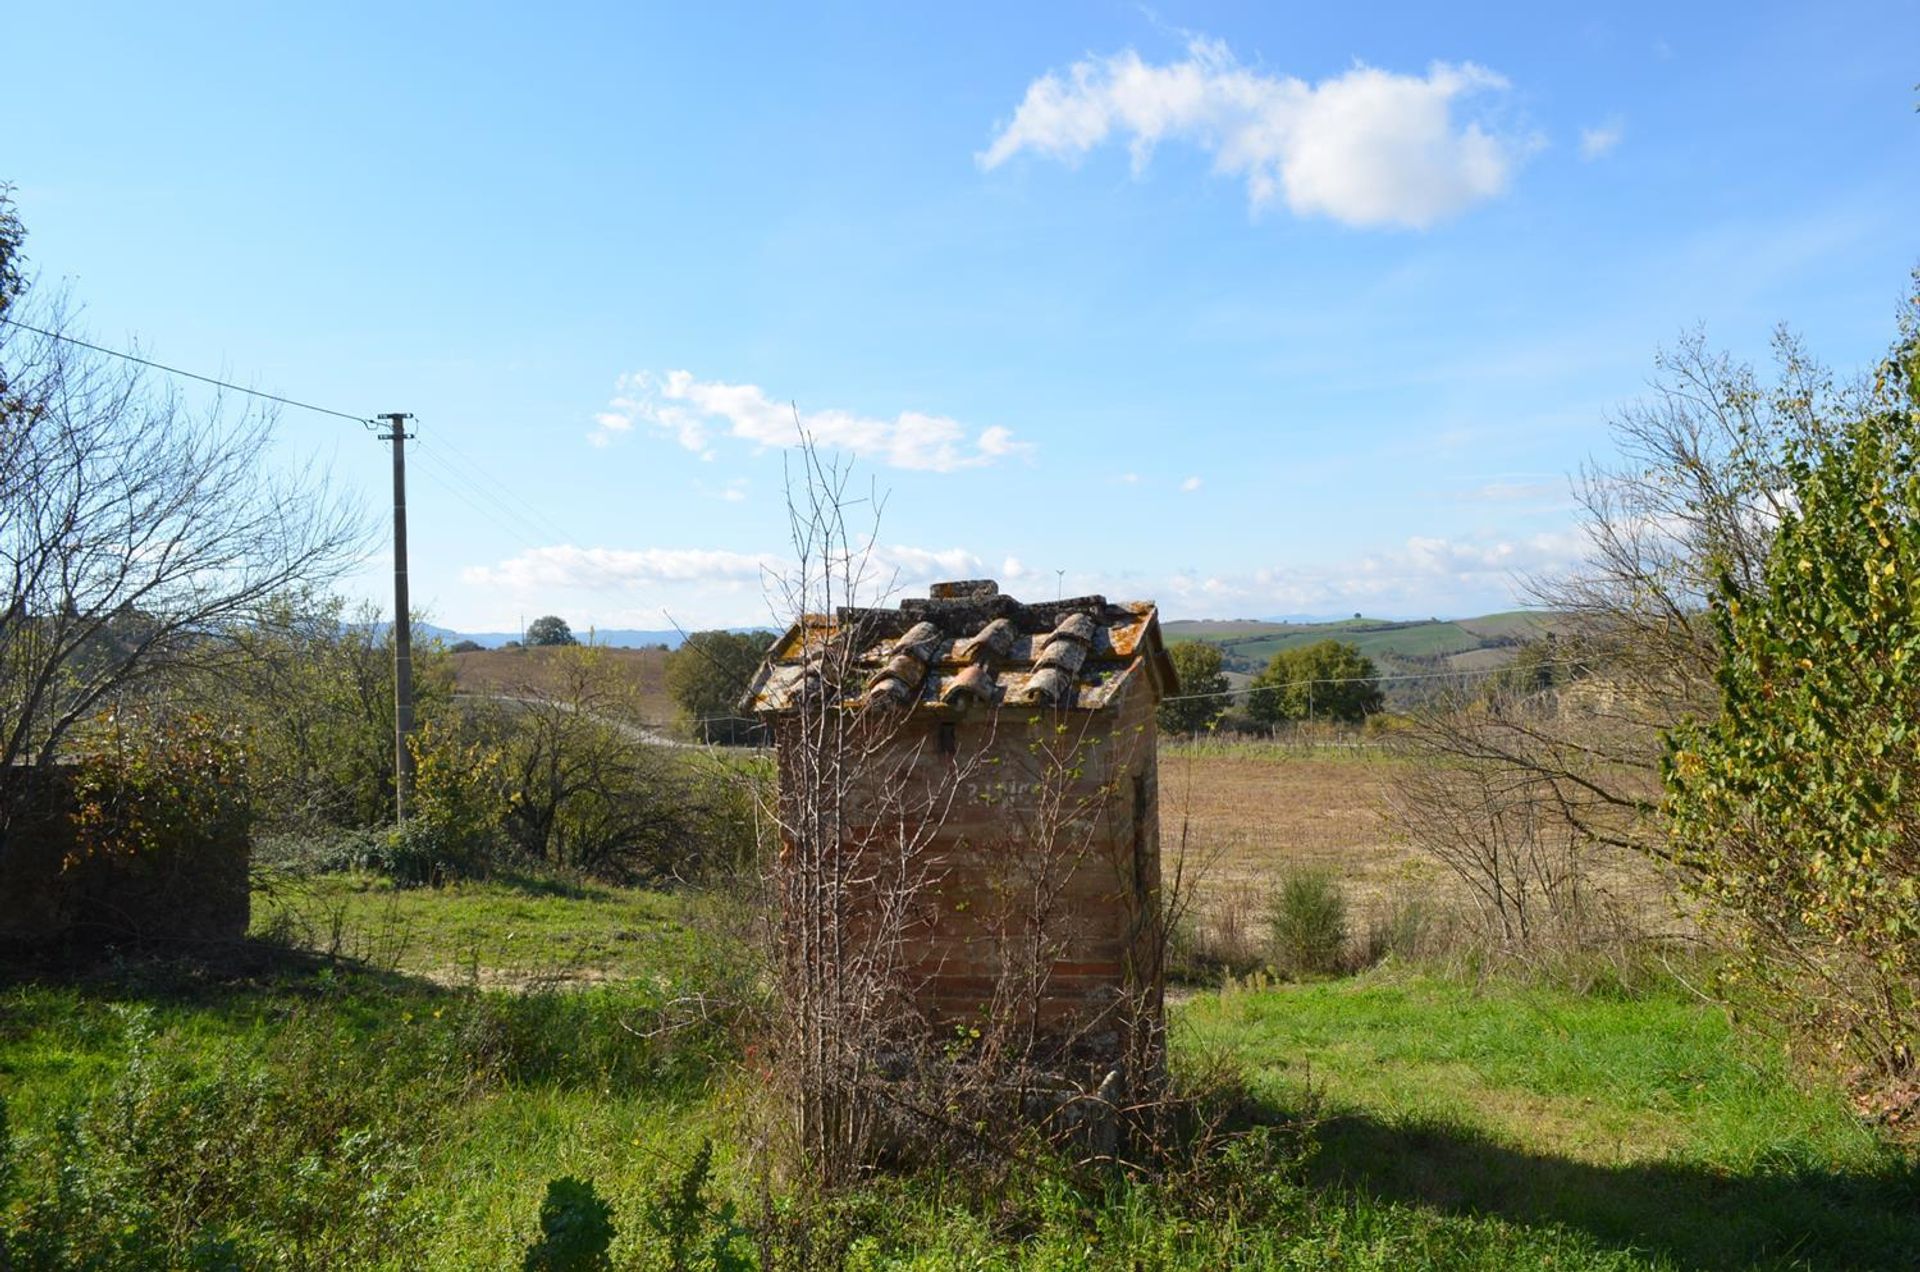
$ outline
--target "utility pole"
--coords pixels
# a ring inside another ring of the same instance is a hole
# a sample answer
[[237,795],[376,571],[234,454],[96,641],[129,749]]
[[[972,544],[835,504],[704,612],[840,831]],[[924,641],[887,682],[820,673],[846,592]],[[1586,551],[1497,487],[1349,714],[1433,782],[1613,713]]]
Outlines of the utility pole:
[[393,627],[394,641],[395,737],[395,796],[396,820],[405,822],[412,791],[414,764],[408,743],[413,728],[413,701],[411,667],[411,637],[408,583],[404,441],[411,435],[405,431],[404,422],[413,418],[409,413],[385,413],[377,417],[387,422],[391,431],[379,437],[392,443],[393,467],[393,530],[395,615]]

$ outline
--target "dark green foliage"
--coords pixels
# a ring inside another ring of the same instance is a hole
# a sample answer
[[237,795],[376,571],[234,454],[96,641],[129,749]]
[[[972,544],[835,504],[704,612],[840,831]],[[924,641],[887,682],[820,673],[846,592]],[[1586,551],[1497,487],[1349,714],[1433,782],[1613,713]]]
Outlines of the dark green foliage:
[[1168,651],[1180,682],[1172,699],[1161,703],[1157,712],[1160,731],[1170,734],[1191,734],[1206,731],[1231,704],[1225,695],[1229,684],[1223,672],[1223,656],[1218,646],[1201,641],[1186,641],[1171,646]]
[[1305,870],[1286,876],[1273,899],[1269,915],[1274,969],[1292,977],[1335,973],[1346,968],[1348,960],[1348,925],[1346,901],[1338,880],[1329,871]]
[[1375,664],[1352,644],[1326,639],[1308,646],[1279,651],[1253,680],[1246,711],[1256,721],[1270,725],[1283,721],[1327,720],[1358,724],[1385,705]]
[[524,636],[525,644],[530,647],[567,646],[578,644],[568,624],[560,616],[548,615],[536,619],[527,626]]
[[597,1195],[591,1183],[568,1176],[550,1180],[539,1214],[542,1236],[527,1249],[522,1265],[524,1272],[601,1272],[612,1267],[607,1252],[616,1234],[609,1206]]
[[[351,612],[340,598],[296,591],[273,600],[262,620],[233,633],[243,657],[190,685],[194,699],[244,732],[249,760],[249,781],[256,818],[268,829],[369,828],[392,823],[395,732],[392,631],[369,606]],[[447,713],[453,696],[450,657],[429,643],[413,649],[416,720],[429,723]]]
[[449,647],[448,652],[454,654],[478,652],[484,648],[477,642],[470,639],[463,639],[456,642]]
[[1882,369],[1867,408],[1796,449],[1787,464],[1794,498],[1770,545],[1761,587],[1742,588],[1726,573],[1713,598],[1711,618],[1721,651],[1719,718],[1688,722],[1672,732],[1664,766],[1675,849],[1700,891],[1738,919],[1752,955],[1750,969],[1789,995],[1798,1015],[1827,1038],[1842,1031],[1871,1063],[1894,1076],[1913,1071],[1920,1042],[1920,827],[1913,812],[1920,793],[1920,334],[1912,331]]
[[735,744],[758,740],[760,730],[756,721],[743,718],[739,703],[774,638],[768,632],[695,631],[667,660],[666,684],[690,733],[704,742]]

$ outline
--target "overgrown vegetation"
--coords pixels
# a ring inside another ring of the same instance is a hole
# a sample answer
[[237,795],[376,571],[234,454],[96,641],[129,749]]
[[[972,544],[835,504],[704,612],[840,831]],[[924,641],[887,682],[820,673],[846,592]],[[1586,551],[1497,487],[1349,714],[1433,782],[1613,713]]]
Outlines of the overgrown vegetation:
[[1910,327],[1855,414],[1794,445],[1787,455],[1785,504],[1757,579],[1724,569],[1713,594],[1712,625],[1719,650],[1719,713],[1711,721],[1689,720],[1671,734],[1665,768],[1675,849],[1695,889],[1738,922],[1749,965],[1811,1030],[1852,1040],[1858,1057],[1894,1081],[1914,1076],[1920,1039],[1920,829],[1913,814],[1920,781],[1920,697],[1914,675],[1920,652],[1920,332]]
[[[760,1171],[748,1139],[762,1083],[749,967],[653,897],[539,897],[559,923],[577,906],[583,938],[612,944],[625,905],[660,915],[658,937],[639,941],[617,984],[559,992],[459,987],[286,953],[227,968],[130,961],[60,980],[14,980],[0,990],[0,1081],[8,1133],[0,1139],[0,1230],[15,1268],[203,1266],[470,1268],[523,1266],[531,1249],[603,1251],[612,1268],[684,1267],[883,1267],[1560,1266],[1580,1269],[1898,1266],[1920,1237],[1920,1182],[1912,1165],[1856,1120],[1836,1085],[1790,1074],[1781,1055],[1665,975],[1589,991],[1391,970],[1295,986],[1240,982],[1177,1012],[1172,1058],[1177,1083],[1214,1092],[1207,1151],[1137,1175],[1077,1172],[1046,1158],[860,1179],[832,1198],[803,1206]],[[466,931],[490,960],[527,921],[500,884],[403,897],[438,910],[443,942]],[[368,906],[352,922],[413,926]]]
[[666,685],[679,711],[682,730],[697,741],[729,745],[764,741],[758,722],[744,715],[740,704],[754,673],[775,637],[767,632],[700,631],[692,633],[667,659]]
[[406,883],[421,884],[531,867],[617,882],[699,880],[717,868],[752,859],[752,764],[722,764],[673,751],[651,733],[628,666],[612,651],[574,644],[543,648],[535,676],[458,698],[453,692],[452,655],[429,644],[415,648],[414,806],[407,824],[392,828],[394,739],[389,635],[367,614],[347,623],[336,599],[289,598],[280,602],[276,624],[243,634],[252,657],[245,672],[183,690],[218,713],[247,743],[249,785],[261,830],[276,838],[335,845],[317,864],[370,866]]

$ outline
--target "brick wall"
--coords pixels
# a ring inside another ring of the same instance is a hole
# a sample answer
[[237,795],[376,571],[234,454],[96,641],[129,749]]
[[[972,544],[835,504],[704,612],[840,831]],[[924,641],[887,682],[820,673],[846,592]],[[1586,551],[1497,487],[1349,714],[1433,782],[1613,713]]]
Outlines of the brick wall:
[[[1160,1007],[1158,794],[1152,696],[1144,684],[1111,708],[1095,713],[1011,708],[954,718],[916,712],[867,767],[875,788],[855,793],[847,849],[884,856],[889,820],[909,808],[931,807],[938,822],[925,857],[927,883],[908,922],[909,979],[920,1007],[938,1031],[1016,1005],[1033,1013],[1041,1033],[1085,1051],[1113,1054],[1121,1045],[1122,1001],[1139,994],[1157,1020]],[[790,752],[782,748],[782,784],[793,784]],[[855,900],[854,927],[870,922]],[[952,751],[942,749],[942,725],[950,729]]]

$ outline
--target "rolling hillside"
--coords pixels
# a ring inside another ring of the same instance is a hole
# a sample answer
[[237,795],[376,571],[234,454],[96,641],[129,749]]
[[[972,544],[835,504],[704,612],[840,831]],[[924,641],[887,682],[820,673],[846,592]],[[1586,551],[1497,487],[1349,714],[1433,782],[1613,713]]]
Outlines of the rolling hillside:
[[[1183,620],[1164,623],[1162,632],[1169,643],[1201,640],[1222,648],[1230,678],[1237,685],[1264,667],[1276,652],[1332,638],[1353,645],[1373,660],[1386,677],[1449,671],[1474,672],[1492,670],[1511,660],[1520,645],[1548,634],[1555,627],[1555,615],[1520,610],[1457,620],[1393,620],[1362,617],[1328,622],[1272,622],[1260,620]],[[1390,700],[1403,697],[1388,684]]]

